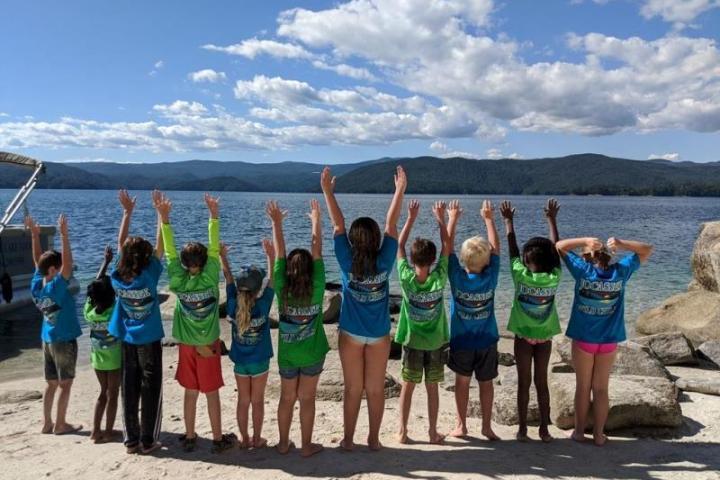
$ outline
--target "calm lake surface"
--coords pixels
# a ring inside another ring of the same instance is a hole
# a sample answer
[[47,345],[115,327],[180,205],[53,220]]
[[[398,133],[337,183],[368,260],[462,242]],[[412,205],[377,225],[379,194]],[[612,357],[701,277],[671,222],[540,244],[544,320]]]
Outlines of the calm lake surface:
[[[666,297],[684,290],[691,279],[689,259],[701,222],[720,219],[720,198],[609,197],[560,197],[559,229],[561,237],[596,236],[605,239],[611,236],[648,241],[656,246],[654,256],[630,281],[626,298],[626,314],[630,335],[634,332],[634,323],[641,312],[656,305]],[[28,201],[29,212],[42,224],[54,224],[60,212],[67,214],[70,220],[70,233],[76,266],[76,277],[81,281],[81,291],[94,276],[102,260],[103,248],[107,243],[115,247],[121,211],[115,191],[36,190]],[[264,203],[274,198],[290,212],[284,226],[288,250],[297,247],[308,247],[310,241],[309,200],[316,197],[322,202],[321,195],[221,192],[221,238],[232,247],[230,254],[235,269],[245,263],[265,264],[260,241],[270,235],[270,225],[264,214]],[[531,236],[548,234],[542,210],[546,198],[535,196],[477,196],[407,195],[421,201],[422,209],[412,235],[432,238],[439,246],[439,236],[431,215],[430,206],[433,201],[459,198],[465,211],[458,229],[457,248],[466,237],[485,233],[479,211],[483,198],[490,198],[496,205],[503,199],[512,200],[517,209],[515,224],[520,245]],[[207,215],[202,192],[167,192],[173,203],[172,221],[178,246],[189,240],[207,241]],[[391,195],[338,195],[348,225],[353,219],[362,215],[372,216],[382,227]],[[500,326],[506,325],[512,298],[512,288],[502,221],[497,213],[497,223],[502,242],[503,260],[499,285],[496,294],[496,315]],[[150,201],[150,191],[137,191],[138,201],[130,233],[154,239],[156,217]],[[328,281],[339,281],[338,268],[333,252],[331,224],[325,211],[323,216],[324,250]],[[562,280],[558,303],[559,314],[566,321],[571,306],[573,282],[568,274]],[[0,189],[0,204],[4,208],[16,192]],[[392,279],[393,289],[397,290],[396,273]],[[78,298],[78,307],[85,299],[82,293]],[[20,224],[20,213],[15,221]],[[405,217],[403,212],[399,229]]]

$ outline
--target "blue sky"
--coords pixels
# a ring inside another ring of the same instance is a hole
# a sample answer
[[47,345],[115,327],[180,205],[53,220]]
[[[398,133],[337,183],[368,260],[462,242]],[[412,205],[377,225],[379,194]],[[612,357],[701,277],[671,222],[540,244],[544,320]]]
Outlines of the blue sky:
[[388,156],[462,155],[480,158],[530,158],[590,152],[641,159],[657,156],[673,160],[720,161],[720,48],[720,3],[716,0],[527,0],[509,1],[473,0],[360,0],[333,2],[240,1],[176,2],[20,1],[3,1],[0,14],[5,21],[0,49],[0,148],[55,161],[108,160],[126,162],[174,161],[195,158],[264,162],[294,160],[336,164]]

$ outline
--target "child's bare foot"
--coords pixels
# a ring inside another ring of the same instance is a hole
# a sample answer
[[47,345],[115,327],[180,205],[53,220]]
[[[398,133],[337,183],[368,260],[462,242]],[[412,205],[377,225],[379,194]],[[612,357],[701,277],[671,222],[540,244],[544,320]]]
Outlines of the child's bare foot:
[[429,440],[431,444],[443,444],[446,436],[437,432],[431,432],[429,435]]
[[520,431],[519,430],[516,434],[516,438],[518,442],[520,442],[524,443],[529,441],[529,437],[528,437],[526,432]]
[[248,449],[253,447],[253,443],[251,439],[247,436],[241,436],[241,440],[239,443],[239,448],[242,449]]
[[367,440],[368,446],[368,448],[372,451],[378,451],[382,449],[383,447],[382,443],[377,439],[373,440],[369,439]]
[[322,451],[325,448],[320,444],[315,443],[311,443],[308,445],[302,447],[301,452],[301,457],[307,458],[312,456]]
[[252,440],[251,447],[254,449],[258,449],[265,448],[268,444],[267,440],[263,437],[254,437]]
[[340,445],[341,450],[348,452],[352,452],[353,451],[355,446],[354,442],[345,439],[341,440]]
[[577,434],[577,430],[573,430],[573,431],[570,436],[571,439],[579,443],[583,443],[587,440],[584,433]]
[[452,431],[449,434],[449,436],[457,438],[463,438],[467,437],[468,431],[465,425],[459,424],[458,424],[456,428]]
[[406,444],[410,443],[410,439],[407,434],[408,433],[402,431],[395,435],[398,442],[398,443],[402,444]]
[[500,440],[500,437],[495,434],[491,427],[486,427],[488,428],[484,428],[481,430],[481,434],[491,441],[496,441]]
[[543,443],[549,443],[553,440],[553,436],[549,433],[549,430],[545,427],[540,427],[538,433],[540,438]]
[[117,430],[105,430],[101,435],[101,443],[105,443],[112,442],[121,438],[122,434],[123,433]]
[[96,430],[92,430],[90,434],[89,439],[95,443],[97,443],[101,436],[100,432]]
[[82,425],[74,425],[65,423],[61,425],[56,423],[54,430],[54,435],[63,435],[75,433],[82,430]]
[[49,422],[44,424],[42,429],[41,432],[43,434],[49,434],[53,433],[54,428],[54,424],[51,422]]
[[603,446],[607,443],[608,439],[608,437],[603,433],[599,433],[601,434],[593,434],[593,440],[595,445],[598,446],[602,447]]
[[286,443],[279,443],[276,445],[276,449],[280,454],[284,455],[288,453],[290,449],[294,448],[295,446],[294,442],[288,442]]

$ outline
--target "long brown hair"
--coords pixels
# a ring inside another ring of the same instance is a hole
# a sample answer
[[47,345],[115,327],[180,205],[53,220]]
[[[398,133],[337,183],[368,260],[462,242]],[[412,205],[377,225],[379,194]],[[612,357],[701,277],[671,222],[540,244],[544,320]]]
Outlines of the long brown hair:
[[377,259],[379,252],[381,240],[381,234],[380,229],[376,221],[369,217],[360,217],[352,222],[348,235],[349,240],[352,248],[352,261],[351,272],[354,277],[361,278],[367,277],[377,273]]
[[121,279],[127,282],[131,281],[136,277],[141,274],[144,269],[149,265],[153,254],[153,247],[149,242],[141,237],[129,237],[123,244],[117,270]]
[[287,283],[283,291],[284,305],[286,311],[289,296],[298,301],[309,304],[311,298],[313,293],[313,258],[310,252],[306,249],[302,249],[298,248],[291,251],[287,257],[286,270]]
[[236,298],[237,302],[236,313],[235,319],[238,332],[239,335],[243,335],[245,331],[247,331],[250,326],[252,318],[252,310],[255,304],[256,292],[238,290]]

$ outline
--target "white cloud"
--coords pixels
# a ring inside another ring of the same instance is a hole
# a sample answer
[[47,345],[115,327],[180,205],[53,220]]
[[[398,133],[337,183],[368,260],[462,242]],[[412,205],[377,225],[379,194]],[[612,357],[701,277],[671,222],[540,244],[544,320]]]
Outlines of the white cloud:
[[216,71],[212,69],[205,69],[193,72],[189,73],[188,78],[192,81],[196,83],[200,83],[204,82],[215,83],[225,81],[227,77],[225,73]]
[[367,69],[354,67],[346,64],[342,64],[331,65],[321,60],[316,60],[312,62],[313,66],[319,69],[333,71],[339,75],[362,80],[373,81],[379,80],[371,73]]
[[498,159],[503,158],[503,154],[500,150],[495,148],[491,148],[486,151],[486,155],[488,159]]
[[5,112],[0,112],[0,117],[8,117],[11,115]]
[[156,76],[159,72],[161,70],[164,68],[165,64],[163,60],[157,60],[153,65],[153,69],[147,74],[150,76]]
[[454,150],[444,143],[436,140],[430,144],[430,149],[437,153],[441,158],[454,158],[458,157],[470,159],[482,159],[478,154],[464,151]]
[[204,45],[202,48],[206,50],[226,53],[232,55],[242,56],[248,58],[253,59],[261,55],[267,55],[278,58],[312,59],[316,56],[299,45],[284,43],[271,40],[261,40],[256,38],[252,38],[239,43],[223,47],[211,44]]
[[660,159],[664,160],[673,161],[679,161],[680,157],[679,153],[675,153],[655,154],[654,153],[648,156],[648,160]]
[[684,26],[706,11],[720,7],[720,0],[645,0],[640,11],[643,16],[648,19],[657,16],[661,17],[665,21],[674,23],[679,27]]

